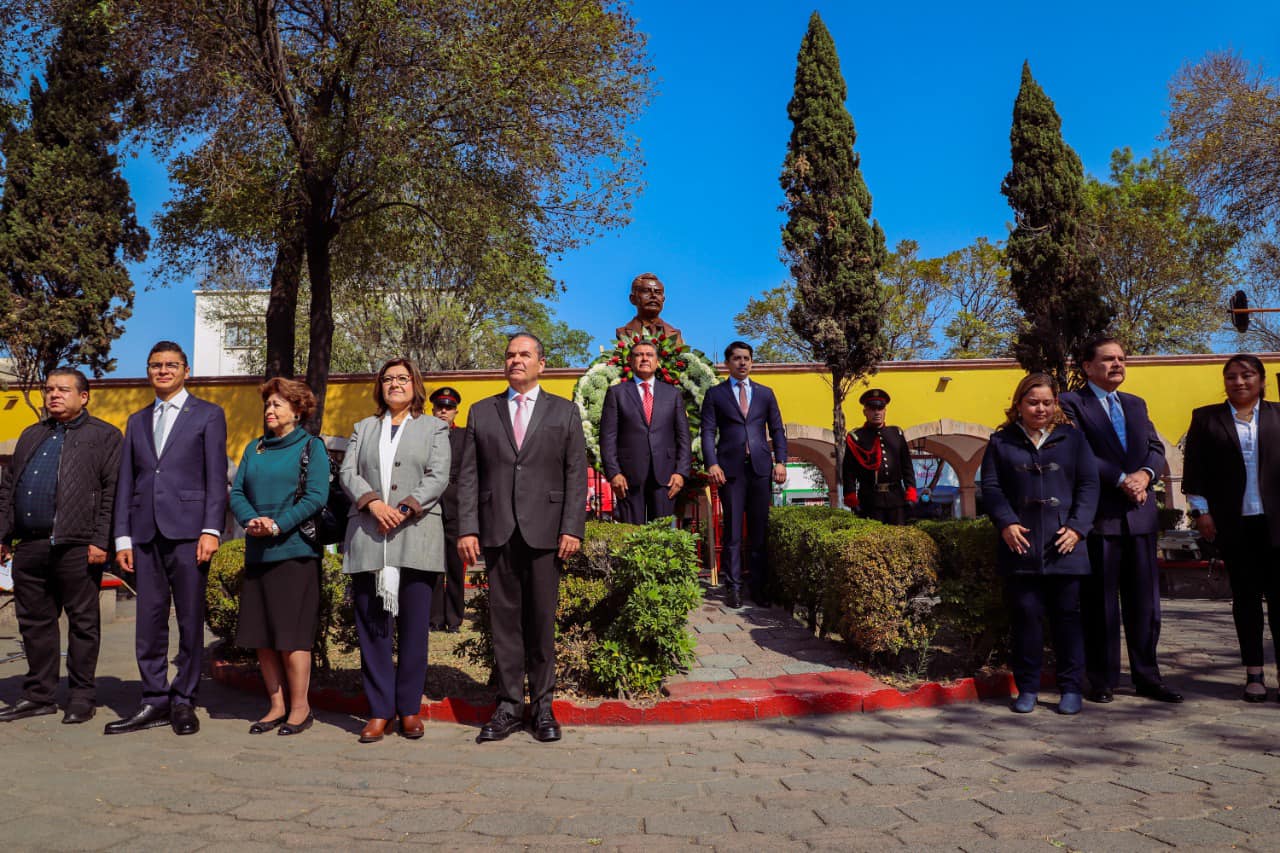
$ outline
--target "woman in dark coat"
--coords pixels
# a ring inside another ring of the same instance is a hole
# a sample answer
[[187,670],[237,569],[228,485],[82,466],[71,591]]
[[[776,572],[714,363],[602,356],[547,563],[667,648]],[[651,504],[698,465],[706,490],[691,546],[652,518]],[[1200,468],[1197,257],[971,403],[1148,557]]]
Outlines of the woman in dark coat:
[[1264,401],[1265,369],[1258,357],[1240,353],[1229,358],[1223,368],[1226,401],[1194,410],[1186,438],[1183,484],[1197,531],[1221,549],[1231,585],[1233,616],[1246,677],[1243,699],[1248,702],[1265,702],[1263,627],[1263,599],[1267,602],[1273,646],[1279,647],[1276,628],[1280,615],[1280,404]]
[[1080,583],[1091,570],[1086,546],[1082,543],[1091,529],[1100,491],[1096,463],[1085,437],[1069,423],[1058,404],[1056,383],[1047,374],[1030,374],[1017,385],[1005,424],[992,435],[982,462],[981,479],[984,506],[1000,534],[998,569],[1003,577],[1012,630],[1012,665],[1019,694],[1012,707],[1016,712],[1027,713],[1035,708],[1043,660],[1042,616],[1048,614],[1056,657],[1060,714],[1076,714],[1082,708],[1083,635],[1080,610]]

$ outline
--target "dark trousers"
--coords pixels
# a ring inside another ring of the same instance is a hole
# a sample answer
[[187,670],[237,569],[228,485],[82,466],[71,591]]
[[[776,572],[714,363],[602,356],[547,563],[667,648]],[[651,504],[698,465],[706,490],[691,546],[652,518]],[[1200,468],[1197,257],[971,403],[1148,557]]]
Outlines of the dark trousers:
[[742,583],[742,561],[741,557],[744,514],[748,538],[747,547],[751,597],[759,599],[768,587],[769,569],[765,548],[769,508],[772,502],[772,483],[770,475],[756,476],[748,461],[742,474],[728,479],[718,491],[722,507],[722,572],[729,589],[740,590]]
[[1019,692],[1038,693],[1040,687],[1044,645],[1043,622],[1048,616],[1056,660],[1057,685],[1060,692],[1081,692],[1084,658],[1084,648],[1080,608],[1081,577],[1068,575],[1012,575],[1005,578],[1005,596],[1011,619],[1011,665]]
[[1277,623],[1280,618],[1280,550],[1272,546],[1265,516],[1247,516],[1242,519],[1239,540],[1232,542],[1220,541],[1232,591],[1232,609],[1243,665],[1260,668],[1264,663],[1263,628],[1263,602],[1265,598],[1276,660],[1280,665],[1280,644],[1277,640]]
[[1082,585],[1082,612],[1085,635],[1086,671],[1092,688],[1118,687],[1120,680],[1120,637],[1123,624],[1131,677],[1135,687],[1150,687],[1162,684],[1157,658],[1157,647],[1161,626],[1161,612],[1156,535],[1093,535],[1087,539],[1092,571]]
[[69,705],[93,705],[95,698],[95,676],[100,644],[99,589],[104,566],[87,564],[87,545],[51,545],[47,538],[19,542],[13,552],[13,571],[15,609],[29,670],[23,686],[23,699],[42,704],[53,704],[60,673],[60,614],[65,612],[68,620],[67,664],[69,688]]
[[675,500],[667,496],[668,489],[665,483],[656,478],[651,467],[643,483],[638,483],[628,478],[629,489],[625,498],[618,500],[615,494],[614,517],[619,522],[635,524],[643,524],[649,521],[674,515]]
[[531,549],[517,529],[505,546],[484,549],[488,575],[490,616],[499,692],[499,707],[518,715],[522,712],[525,678],[527,673],[530,702],[536,713],[549,709],[554,696],[555,678],[555,652],[554,639],[555,615],[558,603],[560,574],[556,549]]
[[888,507],[869,506],[862,511],[862,517],[890,525],[901,526],[906,524],[906,510],[904,506]]
[[446,535],[445,542],[446,571],[437,577],[437,584],[433,594],[430,621],[432,625],[453,628],[459,627],[464,616],[465,598],[465,568],[457,550],[457,537]]
[[[432,604],[432,590],[439,577],[434,573],[401,568],[398,598],[398,615],[393,619],[385,609],[377,592],[377,572],[362,572],[352,575],[353,597],[364,687],[372,718],[386,719],[420,713],[428,664],[429,620]],[[399,651],[398,666],[393,656],[397,643]]]
[[[136,577],[136,654],[143,691],[143,703],[162,707],[171,704],[194,705],[202,666],[207,568],[196,565],[196,540],[176,541],[158,538],[148,543],[134,543],[133,548]],[[169,616],[171,604],[175,612],[178,625],[179,640],[175,675],[171,683],[168,678]]]

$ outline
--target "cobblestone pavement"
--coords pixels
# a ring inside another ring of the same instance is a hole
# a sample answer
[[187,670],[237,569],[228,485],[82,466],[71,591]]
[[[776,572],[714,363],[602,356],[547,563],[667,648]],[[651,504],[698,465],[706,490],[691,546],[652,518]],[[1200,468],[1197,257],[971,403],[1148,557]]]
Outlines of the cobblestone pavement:
[[[104,738],[101,725],[137,702],[131,621],[107,625],[101,669],[101,713],[88,726],[62,726],[55,715],[0,726],[0,754],[8,781],[0,818],[0,845],[4,850],[373,849],[404,843],[453,849],[765,849],[1140,850],[1168,848],[1273,850],[1280,846],[1280,702],[1251,706],[1239,701],[1240,675],[1227,601],[1167,602],[1163,650],[1167,679],[1189,696],[1182,706],[1159,705],[1122,691],[1112,706],[1088,705],[1081,716],[1065,719],[1052,712],[1053,694],[1031,716],[1014,716],[1000,701],[923,710],[741,723],[633,728],[569,727],[560,744],[542,745],[521,733],[500,744],[475,745],[473,727],[430,723],[423,740],[356,744],[357,719],[324,713],[313,730],[291,739],[245,733],[262,700],[205,683],[200,734],[180,739],[166,729]],[[0,664],[0,700],[11,703],[19,693],[23,664]],[[0,660],[16,644],[0,637]]]

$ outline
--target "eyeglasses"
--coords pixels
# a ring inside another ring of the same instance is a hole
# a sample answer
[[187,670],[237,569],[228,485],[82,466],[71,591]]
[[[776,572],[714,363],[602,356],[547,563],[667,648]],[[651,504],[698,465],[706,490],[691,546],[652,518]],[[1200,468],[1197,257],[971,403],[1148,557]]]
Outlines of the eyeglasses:
[[381,383],[385,385],[406,386],[410,384],[412,380],[411,376],[407,375],[386,375],[381,378]]
[[169,361],[171,362],[149,362],[147,366],[149,370],[157,372],[163,370],[176,371],[185,367],[185,363]]

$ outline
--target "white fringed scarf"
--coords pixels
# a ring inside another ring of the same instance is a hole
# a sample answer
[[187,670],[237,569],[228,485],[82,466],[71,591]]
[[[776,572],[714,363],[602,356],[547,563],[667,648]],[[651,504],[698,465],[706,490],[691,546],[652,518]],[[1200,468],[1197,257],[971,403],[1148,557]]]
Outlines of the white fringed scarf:
[[[390,504],[386,497],[391,494],[391,483],[396,449],[408,423],[413,417],[412,413],[408,414],[405,419],[392,436],[392,416],[389,411],[382,417],[379,447],[379,466],[381,481],[380,486],[384,501]],[[398,596],[400,577],[400,568],[389,564],[386,554],[387,533],[384,537],[384,567],[377,571],[376,591],[387,613],[394,618],[398,615]]]

